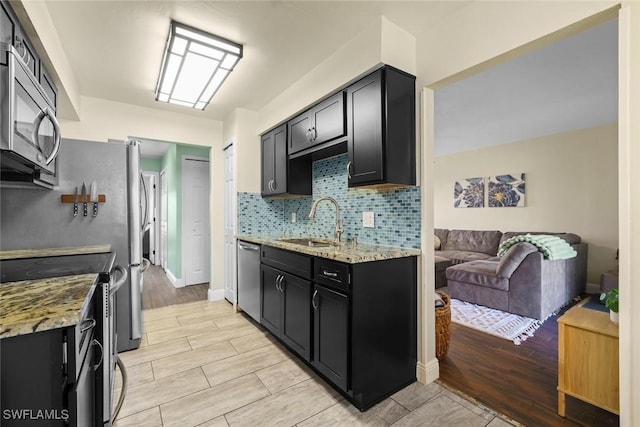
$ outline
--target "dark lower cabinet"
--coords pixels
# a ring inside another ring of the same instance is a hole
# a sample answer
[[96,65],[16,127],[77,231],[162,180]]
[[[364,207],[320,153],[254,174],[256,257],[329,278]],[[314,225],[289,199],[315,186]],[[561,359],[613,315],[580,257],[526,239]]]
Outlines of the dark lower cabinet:
[[313,330],[314,348],[312,365],[339,388],[344,391],[348,391],[348,362],[349,300],[348,296],[320,285],[315,285],[312,301],[314,312],[314,326]]
[[262,304],[261,313],[261,323],[271,332],[307,361],[311,360],[311,282],[269,266],[261,265]]
[[363,412],[416,380],[417,346],[417,257],[409,257],[351,264],[301,254],[263,245],[261,253],[262,324],[346,397],[355,406]]
[[98,370],[102,363],[101,347],[94,333],[96,322],[92,303],[91,308],[78,325],[4,338],[0,342],[1,378],[0,423],[3,427],[40,426],[63,426],[80,427],[103,426],[102,420],[97,417],[97,406],[96,376],[102,373]]

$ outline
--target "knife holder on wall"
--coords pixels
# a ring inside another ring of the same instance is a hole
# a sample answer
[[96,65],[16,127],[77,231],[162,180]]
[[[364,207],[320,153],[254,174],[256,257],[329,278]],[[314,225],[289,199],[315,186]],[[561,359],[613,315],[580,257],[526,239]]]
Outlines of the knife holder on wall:
[[82,216],[87,217],[88,215],[88,203],[93,205],[92,213],[92,217],[98,217],[98,207],[99,203],[106,203],[106,196],[103,194],[99,194],[96,200],[91,200],[91,195],[80,195],[63,194],[61,197],[61,203],[73,203],[73,217],[78,216],[78,205],[81,204],[83,205],[83,212]]
[[[61,197],[61,203],[84,203],[82,202],[90,203],[94,203],[94,200],[90,200],[90,196],[86,194],[83,201],[83,195],[78,195],[77,197],[72,194],[62,194]],[[103,194],[99,194],[97,202],[100,203],[106,203],[106,196]]]

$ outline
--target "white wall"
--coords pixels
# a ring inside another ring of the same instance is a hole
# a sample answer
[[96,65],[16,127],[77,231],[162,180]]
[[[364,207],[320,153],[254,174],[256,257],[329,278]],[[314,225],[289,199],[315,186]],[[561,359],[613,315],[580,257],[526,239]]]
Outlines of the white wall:
[[[601,273],[616,266],[615,254],[618,247],[617,124],[548,136],[540,138],[443,156],[435,157],[434,196],[435,228],[517,231],[571,232],[580,235],[589,246],[588,271],[588,282],[599,283]],[[485,177],[493,175],[520,172],[526,173],[526,206],[521,208],[453,208],[453,185],[456,180],[471,177]]]
[[100,141],[106,141],[110,139],[125,139],[129,136],[205,146],[214,146],[220,144],[222,140],[222,122],[218,121],[180,114],[101,99],[81,96],[82,105],[80,121],[60,119],[62,135],[66,138]]

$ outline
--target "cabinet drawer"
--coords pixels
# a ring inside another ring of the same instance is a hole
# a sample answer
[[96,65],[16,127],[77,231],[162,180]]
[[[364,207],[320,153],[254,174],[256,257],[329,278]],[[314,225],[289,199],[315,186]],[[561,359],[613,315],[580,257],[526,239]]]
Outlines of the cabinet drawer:
[[261,251],[261,259],[262,263],[266,264],[292,274],[308,279],[312,278],[312,258],[306,255],[300,254],[264,245],[263,244]]
[[316,257],[314,273],[314,282],[347,291],[351,290],[350,267],[348,264],[332,261]]

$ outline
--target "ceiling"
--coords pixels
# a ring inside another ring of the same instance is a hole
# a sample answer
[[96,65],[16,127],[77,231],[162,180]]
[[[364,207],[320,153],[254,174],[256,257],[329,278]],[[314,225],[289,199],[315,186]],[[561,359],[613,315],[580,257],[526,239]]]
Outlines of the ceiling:
[[[154,1],[48,0],[46,4],[53,24],[75,75],[82,95],[222,121],[235,107],[258,111],[274,98],[349,40],[384,16],[417,37],[471,2],[467,1],[212,1]],[[436,156],[485,146],[506,143],[611,122],[617,120],[617,24],[614,20],[442,88],[436,91]],[[171,18],[244,45],[244,56],[204,112],[154,101],[154,92]],[[148,155],[156,156],[163,150],[159,148]]]
[[529,139],[617,122],[617,87],[618,73],[617,20],[612,20],[561,40],[553,44],[506,62],[435,91],[435,152],[436,156]]

